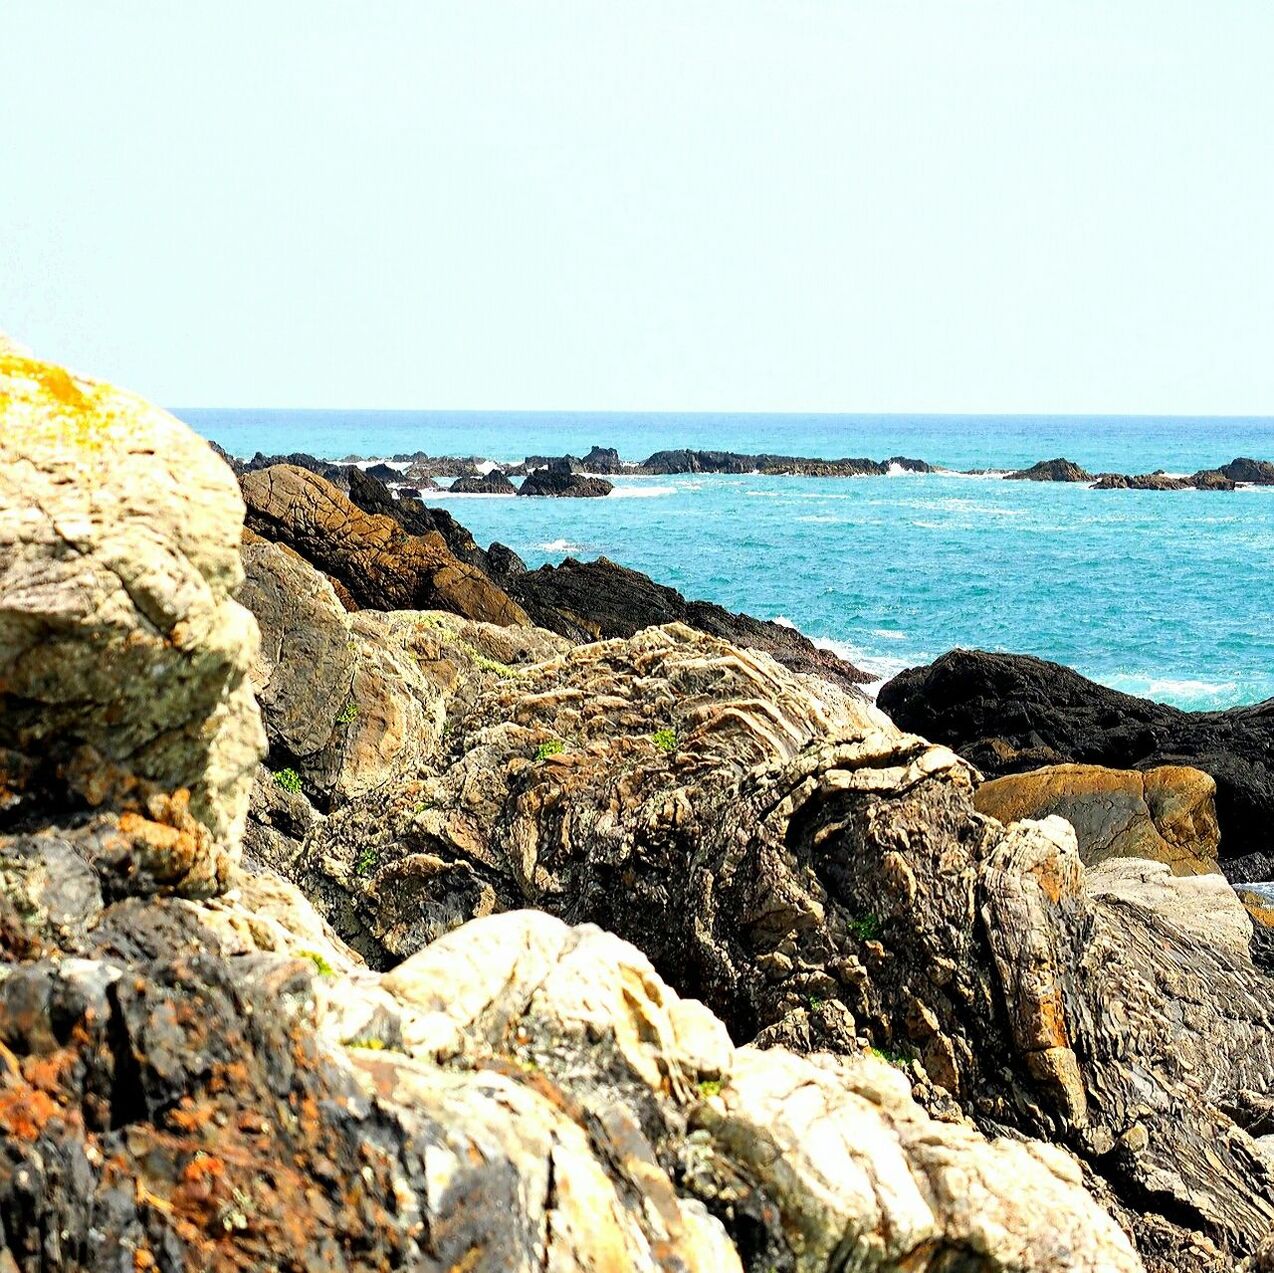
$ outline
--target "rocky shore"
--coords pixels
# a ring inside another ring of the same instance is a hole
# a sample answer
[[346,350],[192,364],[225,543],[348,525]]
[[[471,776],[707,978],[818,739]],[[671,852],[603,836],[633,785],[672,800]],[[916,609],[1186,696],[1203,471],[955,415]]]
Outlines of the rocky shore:
[[[266,456],[259,453],[247,461],[225,456],[237,472],[252,471],[283,463],[306,468],[344,487],[350,467],[360,466],[370,475],[391,484],[429,484],[439,477],[456,479],[449,489],[465,494],[602,496],[614,489],[602,476],[644,476],[701,473],[769,476],[846,477],[890,476],[902,473],[955,473],[922,460],[897,455],[881,462],[865,458],[834,459],[682,449],[660,451],[639,462],[622,461],[615,449],[594,446],[586,456],[530,456],[514,465],[475,457],[430,457],[422,452],[395,455],[388,460],[368,461],[354,455],[339,463],[301,454]],[[1158,470],[1148,474],[1091,473],[1072,461],[1060,456],[1020,470],[972,470],[975,475],[1025,481],[1080,483],[1102,490],[1233,490],[1242,485],[1274,486],[1273,462],[1239,457],[1222,466],[1179,477]],[[508,478],[527,479],[516,489]]]
[[351,465],[228,464],[166,413],[0,343],[0,1269],[638,1270],[928,1273],[1262,1273],[1274,1266],[1274,986],[1246,909],[1211,861],[1234,861],[1258,838],[1268,706],[1188,721],[1101,699],[1063,669],[941,664],[900,676],[873,708],[854,690],[854,672],[786,630],[703,605],[605,561],[526,572],[515,556]]

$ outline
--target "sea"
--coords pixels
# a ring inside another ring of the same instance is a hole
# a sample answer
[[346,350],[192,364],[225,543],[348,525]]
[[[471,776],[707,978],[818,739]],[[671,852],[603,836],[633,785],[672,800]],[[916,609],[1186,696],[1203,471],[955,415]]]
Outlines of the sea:
[[567,413],[176,408],[177,415],[234,454],[306,452],[333,460],[416,452],[517,461],[527,455],[583,454],[593,445],[615,447],[625,460],[640,461],[656,450],[680,447],[824,457],[918,457],[952,472],[838,479],[739,475],[621,476],[605,499],[529,499],[430,493],[427,502],[448,508],[483,544],[501,540],[533,566],[606,556],[693,596],[792,625],[883,679],[958,646],[1027,653],[1063,663],[1113,688],[1191,709],[1219,708],[1274,697],[1274,487],[1222,492],[1095,491],[1084,485],[1008,481],[954,470],[1009,470],[1061,455],[1092,471],[1192,473],[1243,456],[1274,460],[1274,418]]

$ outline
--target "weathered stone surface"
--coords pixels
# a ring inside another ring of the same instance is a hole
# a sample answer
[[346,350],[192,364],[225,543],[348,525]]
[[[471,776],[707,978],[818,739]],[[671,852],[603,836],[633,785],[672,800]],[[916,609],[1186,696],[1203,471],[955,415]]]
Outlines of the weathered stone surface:
[[818,646],[793,628],[728,611],[710,602],[688,601],[677,590],[658,584],[645,575],[602,558],[587,563],[568,557],[559,566],[545,566],[505,581],[508,589],[537,624],[578,642],[632,635],[649,626],[679,622],[747,648],[764,650],[791,670],[819,675],[845,688],[869,682],[872,676]]
[[975,808],[1007,824],[1022,819],[1038,819],[1054,814],[1066,819],[1075,829],[1082,861],[1090,866],[1111,857],[1142,857],[1164,862],[1177,874],[1216,872],[1219,835],[1215,811],[1215,782],[1202,771],[1182,766],[1162,766],[1147,771],[1117,770],[1088,765],[1059,765],[1007,776],[982,784],[974,795]]
[[1240,457],[1220,467],[1219,472],[1234,482],[1261,485],[1274,485],[1274,462]]
[[1191,489],[1192,485],[1191,480],[1172,477],[1160,471],[1155,473],[1138,475],[1104,474],[1094,483],[1094,490],[1124,489],[1159,491],[1174,491]]
[[10,344],[0,344],[0,806],[32,817],[41,808],[85,807],[121,811],[115,860],[134,886],[203,893],[219,886],[237,850],[252,774],[263,746],[261,725],[246,676],[256,645],[256,623],[231,597],[241,578],[238,541],[244,510],[232,476],[215,454],[184,425],[136,396],[32,358]]
[[[1107,689],[1062,666],[1027,656],[955,650],[928,666],[906,670],[882,687],[877,702],[900,726],[952,747],[990,777],[1062,763],[1096,764],[1119,769],[1182,765],[1201,769],[1215,780],[1222,866],[1236,879],[1267,878],[1270,825],[1274,825],[1274,701],[1216,712],[1188,712]],[[1250,854],[1259,854],[1255,875],[1248,875],[1235,860]]]
[[457,478],[448,489],[453,493],[513,496],[518,494],[518,489],[502,472],[493,471],[485,475]]
[[529,622],[520,607],[478,569],[455,558],[439,534],[409,535],[395,519],[383,514],[368,514],[322,478],[303,469],[285,465],[245,474],[240,482],[248,508],[247,525],[264,538],[288,545],[320,570],[341,582],[360,607],[385,610],[401,608],[442,609],[503,625]]

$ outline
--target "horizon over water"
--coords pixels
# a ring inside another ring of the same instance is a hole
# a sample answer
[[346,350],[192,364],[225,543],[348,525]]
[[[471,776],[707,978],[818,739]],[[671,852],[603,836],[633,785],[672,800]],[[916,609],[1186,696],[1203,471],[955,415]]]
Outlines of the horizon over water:
[[[1001,481],[953,474],[838,479],[687,474],[613,479],[618,489],[606,499],[562,500],[428,494],[425,502],[449,508],[483,545],[500,539],[534,566],[605,555],[686,593],[762,617],[784,619],[882,677],[960,646],[1038,654],[1121,690],[1190,708],[1220,707],[1274,697],[1274,585],[1268,568],[1274,549],[1274,487],[1224,492],[1094,491],[1082,485]],[[234,454],[307,452],[327,459],[412,452],[519,460],[527,454],[583,454],[591,445],[613,446],[629,461],[672,447],[824,457],[905,455],[954,469],[1015,468],[1063,454],[1091,471],[1191,473],[1241,456],[1274,460],[1274,417],[983,416],[576,412],[450,412],[177,408],[175,414]]]

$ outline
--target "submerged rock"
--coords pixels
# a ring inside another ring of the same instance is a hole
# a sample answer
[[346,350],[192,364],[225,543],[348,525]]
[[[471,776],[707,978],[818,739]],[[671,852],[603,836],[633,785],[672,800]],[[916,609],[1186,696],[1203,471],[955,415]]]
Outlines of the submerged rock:
[[882,688],[877,702],[899,725],[954,748],[987,775],[998,776],[1063,763],[1102,765],[1118,769],[1149,769],[1162,765],[1186,765],[1202,770],[1215,780],[1222,866],[1251,853],[1269,852],[1269,827],[1274,819],[1274,701],[1222,711],[1189,712],[1108,689],[1065,667],[1029,656],[955,650],[928,666],[905,670]]

